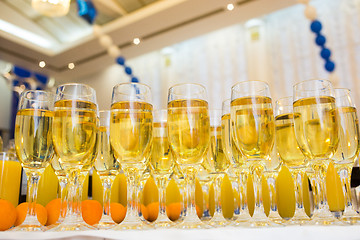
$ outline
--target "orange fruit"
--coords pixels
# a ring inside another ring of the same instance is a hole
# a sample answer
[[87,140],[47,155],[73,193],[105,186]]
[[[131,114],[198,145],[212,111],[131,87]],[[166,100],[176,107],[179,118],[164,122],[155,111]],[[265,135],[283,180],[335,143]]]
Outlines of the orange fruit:
[[167,206],[166,209],[167,214],[170,220],[175,221],[178,219],[179,219],[181,212],[181,203],[179,202],[175,202],[177,203],[172,203]]
[[[17,218],[15,224],[15,226],[17,226],[21,224],[25,220],[28,210],[28,204],[29,203],[25,202],[17,206],[16,209]],[[47,221],[47,211],[45,207],[44,207],[40,204],[36,204],[36,208],[35,206],[37,218],[41,225],[45,225]]]
[[16,210],[12,203],[6,200],[2,199],[0,199],[0,231],[4,231],[8,229],[14,225],[17,217],[16,212]]
[[[61,199],[59,198],[55,199],[54,199],[47,204],[45,208],[46,208],[47,212],[47,220],[46,225],[48,226],[54,224],[58,221],[60,215],[61,205]],[[66,207],[66,205],[64,204],[65,206],[63,207]]]
[[143,217],[145,217],[143,218],[147,220],[148,218],[148,212],[146,207],[144,207],[146,206],[142,204],[140,206],[140,210]]
[[121,204],[119,203],[115,203],[115,202],[110,204],[110,208],[111,216],[114,222],[118,223],[122,222],[126,215],[126,213],[127,209]]
[[101,205],[98,201],[94,200],[84,200],[86,201],[82,201],[82,208],[81,206],[83,220],[90,225],[92,225],[97,224],[100,220],[102,216],[102,213],[103,209]]
[[200,220],[203,214],[202,210],[201,209],[197,204],[196,207],[196,212]]
[[154,202],[149,204],[148,204],[146,208],[147,208],[148,217],[147,220],[151,222],[155,221],[157,219],[159,210],[159,202]]

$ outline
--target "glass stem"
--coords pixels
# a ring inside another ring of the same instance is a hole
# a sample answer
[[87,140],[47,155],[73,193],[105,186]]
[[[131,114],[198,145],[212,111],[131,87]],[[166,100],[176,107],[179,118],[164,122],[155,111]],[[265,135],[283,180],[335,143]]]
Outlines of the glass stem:
[[101,177],[102,184],[103,188],[103,217],[110,217],[110,210],[111,192],[111,188],[113,181],[111,177],[107,177]]
[[37,222],[40,226],[40,224],[37,219],[36,214],[36,204],[38,188],[38,185],[41,174],[41,172],[37,171],[32,172],[28,171],[26,171],[26,173],[28,181],[27,196],[28,208],[28,212],[25,220],[22,224],[27,224]]
[[159,187],[159,209],[158,220],[162,220],[161,219],[165,220],[169,220],[166,214],[166,184],[168,177],[167,175],[161,175],[157,178],[157,182]]
[[62,177],[60,178],[59,179],[60,189],[61,203],[60,214],[58,222],[61,222],[65,217],[66,213],[67,195],[67,190],[68,186],[67,183],[67,179],[66,177]]
[[131,219],[133,220],[138,218],[138,181],[139,177],[138,176],[138,169],[134,168],[128,168],[126,169],[127,181],[127,195],[128,199],[127,204],[126,219],[122,222],[126,222],[127,219]]
[[340,176],[342,186],[344,194],[345,204],[345,211],[350,210],[352,210],[352,201],[351,192],[349,172],[350,174],[353,166],[346,166],[341,168],[338,171],[339,176]]
[[196,182],[195,177],[196,172],[195,168],[192,168],[190,167],[186,169],[186,178],[185,176],[187,195],[187,205],[186,216],[184,221],[192,221],[191,219],[195,218],[195,219],[199,220],[199,219],[196,212],[195,191],[195,186]]
[[253,183],[254,188],[255,206],[253,217],[254,218],[266,218],[266,216],[264,212],[264,208],[262,202],[262,181],[263,166],[259,165],[260,166],[253,166],[252,169],[252,174],[254,177],[254,185]]
[[302,191],[303,187],[302,185],[304,174],[302,170],[296,170],[293,170],[294,181],[295,191],[296,209],[295,211],[302,210],[304,206],[303,205],[303,196]]
[[72,169],[67,175],[69,181],[67,189],[67,211],[65,219],[69,217],[69,218],[73,218],[69,221],[77,220],[81,220],[81,207],[80,209],[81,201],[81,187],[79,181],[79,177],[80,171],[77,169]]
[[214,190],[215,208],[215,214],[213,218],[223,218],[221,203],[221,191],[222,175],[220,174],[214,174],[214,183],[215,181]]

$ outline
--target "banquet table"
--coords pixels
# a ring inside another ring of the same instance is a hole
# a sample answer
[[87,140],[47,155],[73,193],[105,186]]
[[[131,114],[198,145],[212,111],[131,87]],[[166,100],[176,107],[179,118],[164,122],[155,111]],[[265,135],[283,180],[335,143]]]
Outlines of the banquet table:
[[152,239],[157,240],[161,239],[172,240],[184,239],[189,240],[213,240],[223,239],[230,240],[234,239],[239,240],[247,239],[256,240],[274,239],[279,240],[305,240],[319,239],[334,240],[339,240],[343,239],[350,240],[360,239],[360,226],[352,225],[354,226],[292,226],[268,228],[253,228],[229,227],[208,229],[190,230],[168,229],[140,230],[115,231],[109,230],[86,231],[72,232],[44,232],[40,233],[22,232],[4,232],[0,233],[0,239],[45,239],[92,240],[109,239],[136,240],[140,239],[147,240]]

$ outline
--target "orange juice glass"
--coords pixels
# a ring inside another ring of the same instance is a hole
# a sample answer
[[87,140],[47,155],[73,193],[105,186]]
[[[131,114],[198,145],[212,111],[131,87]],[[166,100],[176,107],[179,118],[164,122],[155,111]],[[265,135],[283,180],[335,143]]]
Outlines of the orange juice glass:
[[16,207],[18,204],[19,196],[20,184],[22,169],[20,163],[16,159],[15,154],[9,154],[5,152],[0,152],[0,199],[4,199],[9,201]]

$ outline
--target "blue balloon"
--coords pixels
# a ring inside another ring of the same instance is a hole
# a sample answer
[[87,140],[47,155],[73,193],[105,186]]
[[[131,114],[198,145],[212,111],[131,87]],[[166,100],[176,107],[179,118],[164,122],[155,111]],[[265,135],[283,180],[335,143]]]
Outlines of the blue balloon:
[[329,59],[331,55],[331,51],[327,48],[322,48],[321,52],[320,53],[321,57],[326,60],[327,60]]
[[90,24],[94,24],[93,23],[95,20],[97,13],[97,12],[93,3],[92,0],[77,0],[78,11],[78,15],[84,19]]
[[317,45],[322,47],[323,46],[325,45],[326,41],[326,40],[325,36],[324,36],[319,33],[316,38],[315,41]]
[[28,70],[24,68],[18,66],[14,66],[13,69],[13,73],[19,77],[24,78],[26,78],[31,77],[32,73]]
[[329,60],[327,61],[326,61],[325,65],[325,69],[329,72],[333,72],[335,68],[335,63]]
[[132,77],[131,82],[138,83],[139,81],[137,77]]
[[316,33],[320,33],[320,32],[322,29],[322,25],[320,21],[316,20],[314,20],[311,24],[311,25],[310,27],[312,32]]
[[129,75],[133,74],[132,73],[132,69],[130,67],[126,66],[125,69],[125,73]]
[[119,65],[124,65],[125,63],[125,58],[121,56],[119,56],[116,60]]

